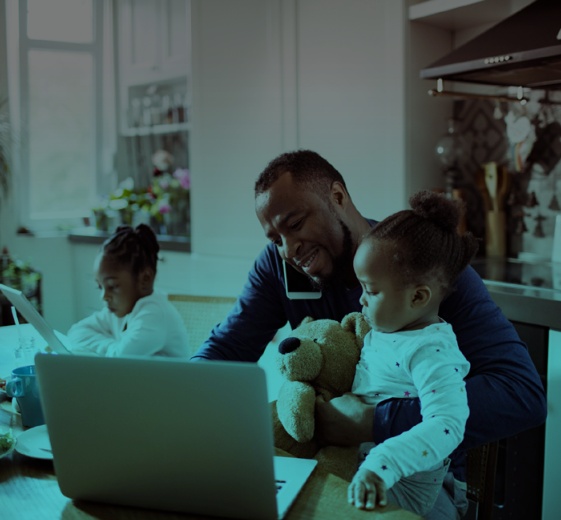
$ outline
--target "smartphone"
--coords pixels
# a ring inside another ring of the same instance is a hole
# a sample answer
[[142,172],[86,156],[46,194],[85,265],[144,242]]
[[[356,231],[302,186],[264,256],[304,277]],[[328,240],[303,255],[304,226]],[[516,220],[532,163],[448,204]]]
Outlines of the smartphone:
[[321,289],[314,285],[313,281],[306,275],[296,270],[295,268],[283,261],[283,265],[286,293],[286,294],[289,299],[319,299],[322,295]]

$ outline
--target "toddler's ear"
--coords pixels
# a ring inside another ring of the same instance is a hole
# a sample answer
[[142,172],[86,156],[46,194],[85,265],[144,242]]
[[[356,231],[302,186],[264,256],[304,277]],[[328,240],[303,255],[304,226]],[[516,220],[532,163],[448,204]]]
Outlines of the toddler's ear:
[[428,285],[421,285],[414,288],[411,299],[411,307],[422,307],[427,305],[430,301],[432,297],[432,291]]

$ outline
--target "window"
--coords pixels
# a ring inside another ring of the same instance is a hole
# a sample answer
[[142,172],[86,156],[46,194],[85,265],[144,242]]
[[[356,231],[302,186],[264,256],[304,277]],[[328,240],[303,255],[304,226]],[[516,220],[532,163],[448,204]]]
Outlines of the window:
[[46,231],[61,226],[74,225],[89,215],[99,193],[107,189],[107,176],[112,173],[115,132],[107,129],[107,121],[113,121],[114,115],[103,116],[114,101],[114,89],[107,73],[112,65],[112,40],[110,32],[111,2],[94,0],[12,0],[7,2],[9,94],[13,122],[19,123],[18,142],[19,149],[16,180],[19,200],[19,222],[34,231]]

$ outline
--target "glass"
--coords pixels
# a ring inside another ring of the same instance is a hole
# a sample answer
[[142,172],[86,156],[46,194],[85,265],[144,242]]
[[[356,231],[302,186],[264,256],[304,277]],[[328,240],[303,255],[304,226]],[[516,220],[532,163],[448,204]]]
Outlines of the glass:
[[14,356],[17,362],[22,366],[32,365],[35,364],[34,358],[38,351],[37,347],[35,345],[35,338],[30,336],[21,335],[18,339],[18,344],[15,349]]
[[95,167],[94,98],[93,57],[87,53],[40,50],[29,50],[29,166],[30,212],[32,218],[75,217],[87,216],[94,202],[95,186]]
[[458,132],[456,126],[456,121],[453,119],[449,119],[447,133],[438,140],[435,149],[435,154],[444,167],[444,173],[446,181],[446,190],[449,192],[454,188],[461,177],[461,164],[467,152],[467,145],[465,139]]
[[92,43],[94,38],[93,33],[93,0],[28,0],[27,19],[27,34],[30,39],[79,43]]
[[442,164],[447,168],[458,167],[466,151],[466,143],[462,136],[457,132],[455,120],[449,118],[447,133],[438,140],[435,151],[437,156]]

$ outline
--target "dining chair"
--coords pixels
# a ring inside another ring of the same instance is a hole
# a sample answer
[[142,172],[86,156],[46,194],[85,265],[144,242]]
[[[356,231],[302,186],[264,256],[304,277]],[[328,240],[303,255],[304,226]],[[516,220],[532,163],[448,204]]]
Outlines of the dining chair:
[[491,520],[493,517],[495,482],[499,442],[493,442],[470,449],[467,454],[467,497],[470,502],[470,510],[473,508],[473,514],[469,511],[466,518],[477,520]]
[[183,320],[188,331],[190,348],[189,356],[193,355],[199,347],[208,337],[213,327],[224,319],[233,306],[236,301],[236,297],[214,296],[208,296],[185,294],[169,294],[168,299],[173,306],[178,310]]

